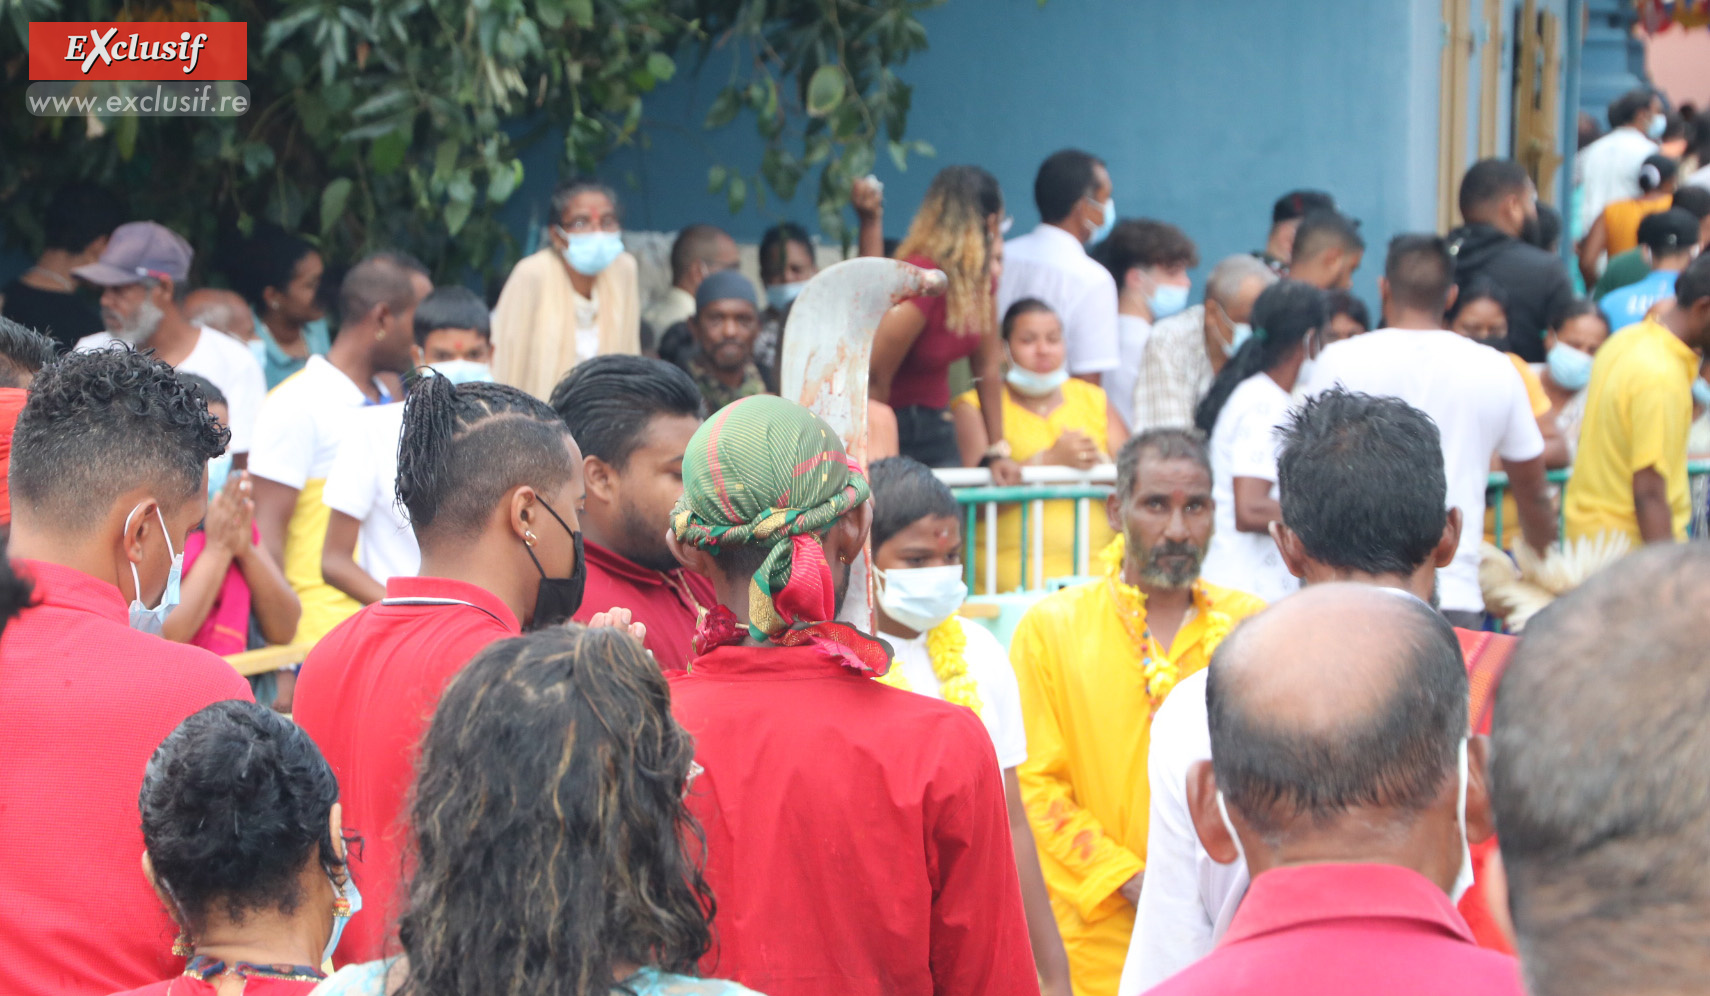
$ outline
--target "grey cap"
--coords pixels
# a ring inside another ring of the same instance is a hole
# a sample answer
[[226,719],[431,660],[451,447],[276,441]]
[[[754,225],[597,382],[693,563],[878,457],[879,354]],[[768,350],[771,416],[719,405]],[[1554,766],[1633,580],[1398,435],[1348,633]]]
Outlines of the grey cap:
[[695,294],[697,312],[718,301],[725,300],[743,300],[758,308],[758,299],[752,283],[737,270],[721,270],[707,275],[701,282]]
[[157,223],[144,221],[124,224],[114,230],[98,262],[73,269],[73,274],[79,278],[103,287],[125,286],[149,278],[168,278],[180,286],[187,280],[193,255],[190,245],[180,235]]

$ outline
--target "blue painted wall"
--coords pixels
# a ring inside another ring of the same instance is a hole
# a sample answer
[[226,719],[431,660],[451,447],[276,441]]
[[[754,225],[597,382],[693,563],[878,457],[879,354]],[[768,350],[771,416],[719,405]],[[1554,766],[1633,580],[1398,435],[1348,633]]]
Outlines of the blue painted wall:
[[[1224,255],[1261,246],[1274,197],[1299,185],[1327,188],[1362,225],[1371,250],[1354,287],[1374,304],[1383,246],[1397,232],[1432,228],[1435,224],[1441,0],[1228,0],[1188,4],[1149,0],[956,0],[923,15],[930,49],[897,71],[915,86],[909,134],[933,143],[938,154],[899,173],[883,154],[876,172],[886,185],[888,235],[901,236],[933,173],[943,164],[977,162],[1000,178],[1020,233],[1037,222],[1030,186],[1039,160],[1058,147],[1080,146],[1103,157],[1110,165],[1121,216],[1154,216],[1183,226],[1200,246],[1203,272]],[[721,132],[705,133],[700,122],[725,67],[710,64],[701,75],[685,72],[649,99],[645,142],[616,156],[602,172],[627,193],[627,226],[667,231],[698,220],[721,224],[741,240],[755,240],[766,226],[784,217],[815,227],[809,182],[793,204],[752,205],[732,217],[721,196],[706,194],[706,170],[714,162],[756,164],[760,148],[745,118]],[[555,173],[543,148],[513,211],[527,225]],[[1510,99],[1501,99],[1501,147],[1508,147]],[[1470,96],[1471,148],[1476,150],[1477,88]],[[1568,0],[1546,0],[1545,6],[1564,12]]]

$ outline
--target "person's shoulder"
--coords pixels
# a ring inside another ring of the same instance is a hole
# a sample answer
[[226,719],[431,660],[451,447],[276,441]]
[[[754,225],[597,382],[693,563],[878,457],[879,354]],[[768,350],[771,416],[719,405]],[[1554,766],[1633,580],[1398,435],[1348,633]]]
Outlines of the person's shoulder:
[[1203,335],[1203,319],[1204,305],[1194,305],[1176,314],[1152,323],[1148,349],[1150,353],[1150,344],[1179,339],[1189,339]]
[[1006,661],[1005,650],[1002,644],[987,627],[973,620],[958,615],[954,617],[962,629],[970,661],[981,658],[994,657],[1000,661]]
[[980,410],[981,407],[977,389],[970,389],[957,396],[952,399],[952,405],[957,404],[963,404],[971,406],[976,410]]
[[1064,587],[1041,598],[1024,613],[1020,625],[1024,627],[1046,626],[1057,627],[1075,627],[1077,619],[1089,613],[1101,613],[1111,609],[1106,582],[1099,580]]
[[1062,390],[1071,404],[1095,407],[1101,415],[1107,403],[1107,394],[1103,388],[1076,377],[1072,377],[1064,383]]
[[[126,626],[125,631],[134,634],[127,656],[133,652],[137,659],[149,659],[150,681],[163,697],[181,697],[198,709],[213,702],[229,699],[254,699],[247,681],[224,659],[205,649],[130,630]],[[114,650],[128,650],[116,644]]]
[[119,341],[108,332],[102,331],[81,337],[75,344],[74,351],[81,352],[94,351],[104,349]]
[[201,335],[197,344],[197,349],[204,349],[223,366],[239,372],[246,372],[252,369],[260,375],[261,369],[250,346],[223,332],[206,325],[198,325]]
[[1263,610],[1267,604],[1264,600],[1247,592],[1218,585],[1202,580],[1201,584],[1209,610],[1230,616],[1232,620],[1238,621]]

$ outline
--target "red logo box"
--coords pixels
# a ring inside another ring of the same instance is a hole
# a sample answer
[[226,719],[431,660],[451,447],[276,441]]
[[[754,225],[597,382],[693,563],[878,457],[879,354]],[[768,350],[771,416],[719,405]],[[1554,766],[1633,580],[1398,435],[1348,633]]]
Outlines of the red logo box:
[[98,80],[138,81],[185,80],[247,80],[247,22],[30,22],[29,27],[29,72],[31,81]]

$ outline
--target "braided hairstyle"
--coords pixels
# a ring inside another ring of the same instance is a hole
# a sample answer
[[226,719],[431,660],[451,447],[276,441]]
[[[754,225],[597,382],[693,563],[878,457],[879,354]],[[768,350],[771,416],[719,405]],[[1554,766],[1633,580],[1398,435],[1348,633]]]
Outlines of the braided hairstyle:
[[672,717],[668,685],[639,642],[620,629],[570,625],[501,641],[483,650],[448,684],[424,738],[409,820],[419,856],[398,933],[409,964],[403,991],[411,996],[606,996],[613,988],[613,966],[625,962],[689,975],[710,947],[714,904],[699,864],[706,842],[686,803],[694,752],[692,739]]
[[1326,327],[1331,317],[1326,292],[1295,280],[1283,280],[1265,289],[1256,300],[1252,313],[1253,334],[1224,365],[1196,410],[1195,425],[1208,436],[1212,433],[1222,409],[1237,386],[1251,376],[1271,370],[1289,357],[1310,332]]
[[404,408],[395,493],[419,539],[426,534],[467,536],[480,532],[498,500],[511,489],[526,484],[545,494],[558,491],[575,473],[568,428],[551,407],[518,388],[483,382],[455,385],[443,376],[427,372],[414,379]]
[[290,720],[262,705],[231,699],[208,706],[186,718],[156,749],[145,768],[139,800],[143,839],[158,882],[174,904],[173,915],[193,938],[200,932],[216,903],[235,922],[251,911],[275,910],[290,914],[302,898],[297,880],[307,862],[317,859],[331,877],[345,866],[329,832],[329,816],[339,794],[336,776],[311,739]]

